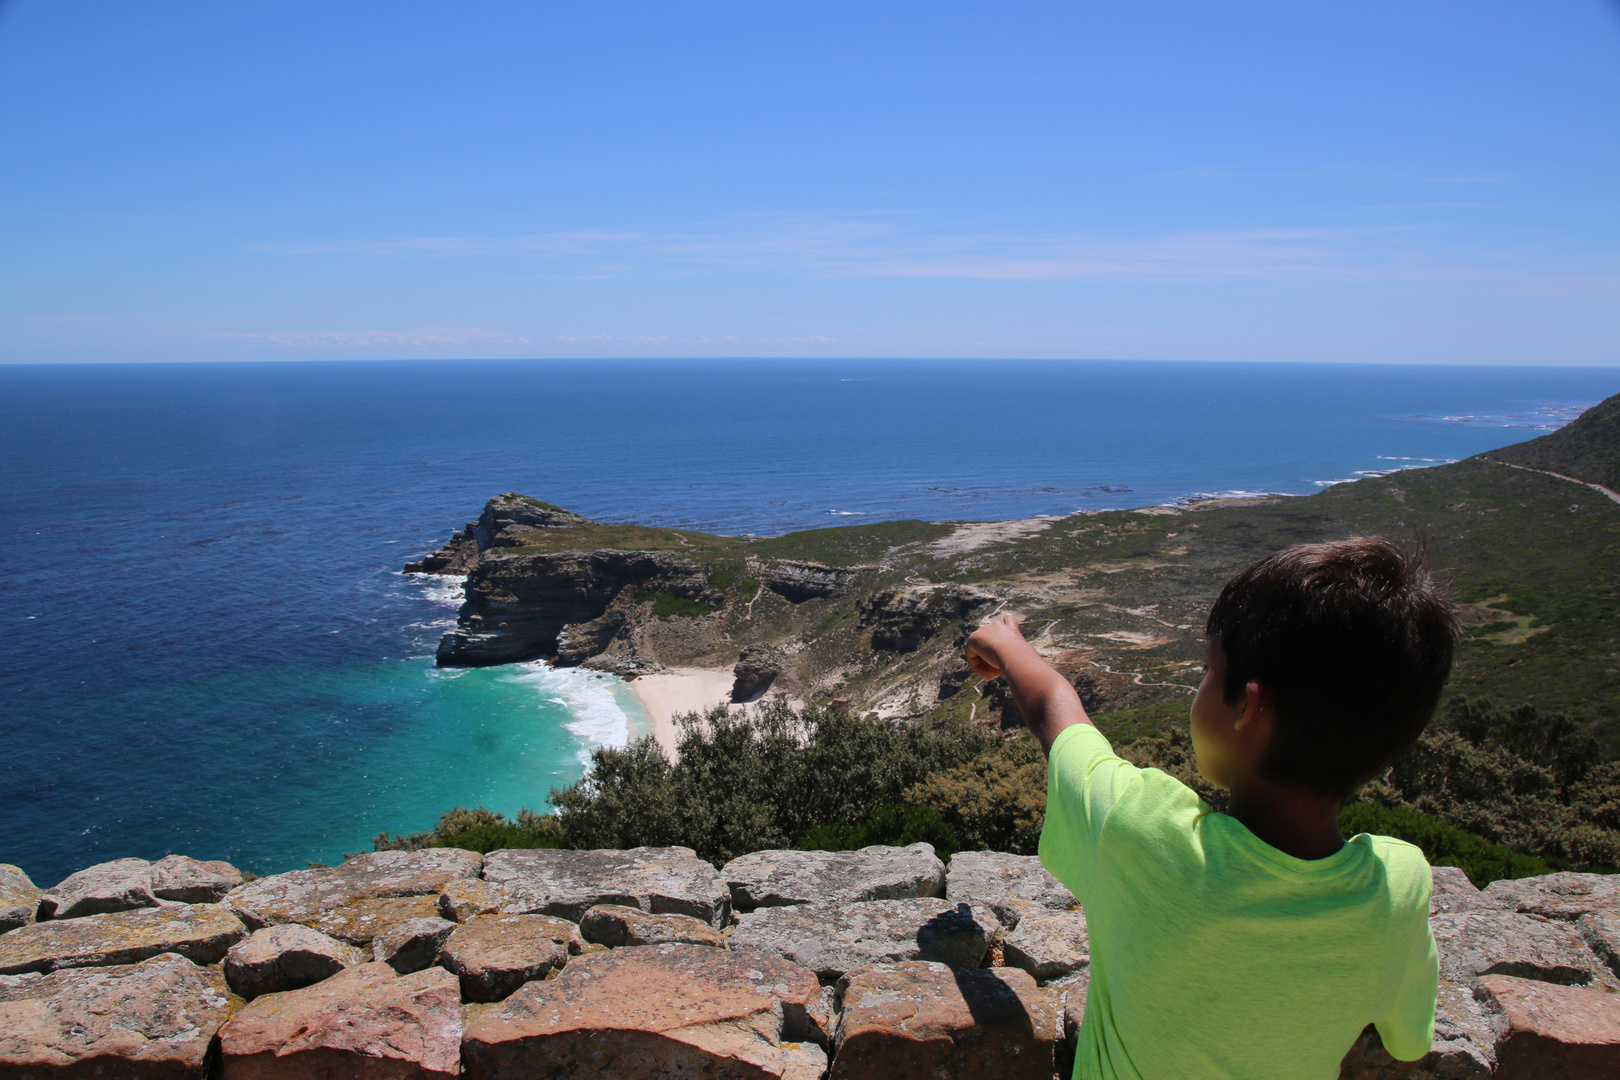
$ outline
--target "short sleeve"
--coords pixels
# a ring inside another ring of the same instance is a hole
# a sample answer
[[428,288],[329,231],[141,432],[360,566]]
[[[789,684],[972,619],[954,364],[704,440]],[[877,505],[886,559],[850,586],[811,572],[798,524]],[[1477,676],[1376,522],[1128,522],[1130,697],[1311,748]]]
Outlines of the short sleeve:
[[1409,958],[1386,1016],[1375,1021],[1384,1048],[1395,1059],[1410,1061],[1421,1059],[1430,1051],[1433,1040],[1438,979],[1438,959],[1436,946],[1426,917],[1427,905],[1425,901],[1423,919],[1411,928],[1405,953]]
[[1085,904],[1086,885],[1092,874],[1102,830],[1110,812],[1132,785],[1139,782],[1142,770],[1117,756],[1101,733],[1090,724],[1076,724],[1062,731],[1055,740],[1048,759],[1048,801],[1039,850],[1043,865]]

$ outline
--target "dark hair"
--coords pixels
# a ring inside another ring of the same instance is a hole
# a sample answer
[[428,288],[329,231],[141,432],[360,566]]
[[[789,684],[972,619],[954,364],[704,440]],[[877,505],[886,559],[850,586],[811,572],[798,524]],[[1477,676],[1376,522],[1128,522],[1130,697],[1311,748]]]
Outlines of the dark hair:
[[1229,581],[1210,611],[1205,633],[1219,641],[1226,658],[1224,697],[1234,705],[1252,680],[1270,685],[1275,695],[1277,727],[1259,771],[1263,779],[1329,794],[1348,794],[1383,770],[1417,739],[1432,715],[1449,672],[1459,627],[1445,592],[1430,573],[1422,550],[1411,556],[1382,538],[1356,537],[1345,541],[1294,546],[1264,558]]

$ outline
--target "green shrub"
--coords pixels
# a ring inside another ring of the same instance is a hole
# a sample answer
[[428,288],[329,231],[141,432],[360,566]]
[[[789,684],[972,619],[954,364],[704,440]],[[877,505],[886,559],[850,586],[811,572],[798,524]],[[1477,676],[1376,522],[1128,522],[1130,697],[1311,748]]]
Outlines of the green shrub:
[[842,823],[820,826],[810,830],[795,846],[801,850],[846,851],[873,845],[907,846],[919,842],[930,843],[940,859],[949,859],[959,848],[956,831],[931,808],[891,803],[876,808],[859,824]]
[[937,772],[904,792],[906,802],[931,809],[955,832],[961,849],[1002,851],[1020,854],[1036,854],[1044,818],[1047,774],[1044,754],[1034,737],[1023,731],[1015,740],[998,740],[982,753],[959,766]]
[[558,848],[562,846],[561,837],[523,828],[515,823],[504,822],[477,825],[463,831],[436,838],[428,847],[452,847],[486,854],[494,850],[515,849]]
[[1347,837],[1359,833],[1383,835],[1406,841],[1421,848],[1431,865],[1458,867],[1479,888],[1495,880],[1535,876],[1553,872],[1555,868],[1542,859],[1520,853],[1459,828],[1442,819],[1402,807],[1386,806],[1368,802],[1355,802],[1344,808],[1339,819],[1341,832]]
[[964,725],[894,725],[874,717],[857,718],[839,709],[812,705],[797,713],[779,696],[737,713],[720,706],[705,715],[691,714],[678,719],[678,759],[672,764],[649,738],[622,748],[598,748],[582,781],[550,794],[569,847],[580,848],[684,845],[717,864],[749,851],[784,848],[817,828],[865,821],[876,807],[903,802],[902,793],[930,776],[968,763],[998,743],[998,737]]
[[695,618],[710,614],[717,610],[714,606],[701,601],[680,597],[668,592],[659,592],[653,596],[652,613],[655,617],[666,620],[675,616],[690,617]]

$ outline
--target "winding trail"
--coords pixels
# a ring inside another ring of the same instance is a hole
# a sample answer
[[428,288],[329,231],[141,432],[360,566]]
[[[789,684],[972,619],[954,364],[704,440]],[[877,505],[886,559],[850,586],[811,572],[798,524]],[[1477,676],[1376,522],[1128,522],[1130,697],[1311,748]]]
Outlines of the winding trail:
[[1620,504],[1620,494],[1613,490],[1601,484],[1590,482],[1548,470],[1538,469],[1527,466],[1519,465],[1488,457],[1484,459],[1509,468],[1536,473],[1553,477],[1593,489],[1599,492],[1615,503]]
[[1113,675],[1126,675],[1131,677],[1134,685],[1153,687],[1165,687],[1185,690],[1193,694],[1197,694],[1197,687],[1188,686],[1184,684],[1166,682],[1148,681],[1141,672],[1117,671],[1102,662],[1087,659],[1079,662],[1093,666]]

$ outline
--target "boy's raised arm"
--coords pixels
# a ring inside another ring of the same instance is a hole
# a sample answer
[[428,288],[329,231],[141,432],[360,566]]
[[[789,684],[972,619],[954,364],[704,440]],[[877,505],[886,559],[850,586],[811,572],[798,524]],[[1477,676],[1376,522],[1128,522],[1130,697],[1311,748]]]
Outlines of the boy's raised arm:
[[1059,733],[1070,726],[1091,723],[1072,685],[1037,653],[1023,636],[1015,620],[1008,614],[979,627],[969,638],[964,649],[966,660],[975,673],[988,680],[1003,676],[1028,727],[1048,754]]

